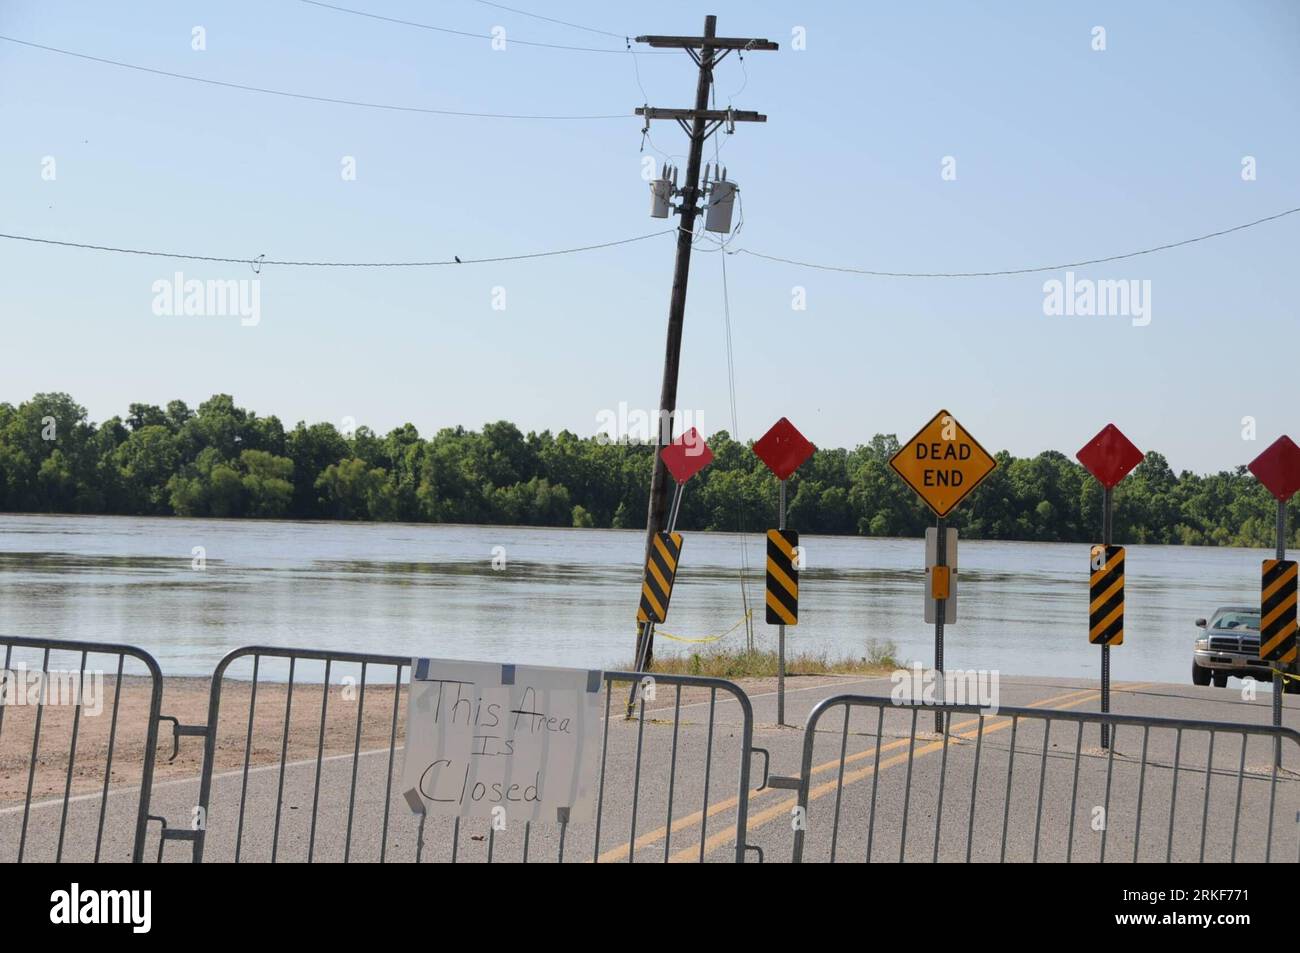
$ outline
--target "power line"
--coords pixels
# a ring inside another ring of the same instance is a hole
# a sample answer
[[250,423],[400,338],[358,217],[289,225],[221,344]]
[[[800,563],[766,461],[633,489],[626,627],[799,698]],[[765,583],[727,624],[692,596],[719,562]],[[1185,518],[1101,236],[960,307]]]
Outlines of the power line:
[[[114,253],[255,266],[380,268],[385,267],[426,267],[462,264],[479,264],[531,259],[572,254],[629,244],[684,230],[679,226],[652,233],[603,243],[532,253],[469,259],[395,261],[387,262],[357,262],[267,259],[263,256],[245,258],[179,253],[64,241],[10,233],[0,233],[0,239]],[[1239,225],[1183,240],[1126,253],[1063,264],[979,272],[887,272],[826,265],[766,254],[745,248],[728,251],[723,241],[719,249],[730,255],[743,254],[767,260],[815,269],[883,277],[942,278],[1008,276],[1059,270],[1132,258],[1197,243],[1243,230],[1300,212],[1297,207]],[[692,240],[699,240],[692,230]]]
[[[298,0],[302,3],[347,14],[450,35],[489,41],[495,39],[492,35],[469,32],[420,22],[387,16],[328,3],[321,0]],[[554,50],[601,53],[625,53],[627,49],[611,48],[599,48],[568,45],[508,38],[507,43]],[[522,11],[512,10],[511,12],[522,13]]]
[[524,254],[478,258],[420,261],[364,262],[320,261],[267,259],[264,255],[253,258],[224,257],[119,247],[63,241],[16,234],[0,233],[0,238],[49,245],[122,254],[222,263],[247,264],[258,269],[265,265],[296,267],[369,268],[446,266],[450,265],[495,263],[565,255],[625,245],[676,232],[676,227],[625,239],[590,245]]
[[813,269],[881,277],[924,278],[959,278],[1005,276],[1045,272],[1128,259],[1188,245],[1237,232],[1300,212],[1300,208],[1293,208],[1257,220],[1195,237],[1126,253],[1061,264],[989,271],[969,272],[891,272],[821,264],[770,255],[744,248],[733,251],[727,254],[745,254],[759,258]]
[[[740,441],[736,392],[736,380],[728,281],[725,255],[720,257],[724,312],[724,324],[732,440]],[[752,649],[753,627],[749,617],[749,594],[748,579],[749,573],[747,519],[747,510],[743,494],[739,494],[737,502],[738,531],[741,543],[739,576],[742,604],[747,620],[746,631],[748,643]]]
[[316,102],[384,110],[459,117],[522,120],[546,120],[555,121],[628,119],[627,114],[581,115],[549,115],[473,112],[352,100],[294,92],[212,79],[138,65],[44,45],[7,36],[0,35],[0,40],[44,51],[130,70],[208,85]]
[[[647,120],[642,130],[642,143],[641,152],[646,144],[666,160],[684,159],[688,158],[683,154],[671,154],[658,147],[650,133],[651,123]],[[642,55],[635,50],[630,50],[629,54],[633,62],[635,79],[647,107],[650,98],[645,88],[640,73],[637,56]]]
[[626,41],[630,38],[630,34],[621,34],[590,27],[521,10],[485,0],[474,0],[480,4],[540,20],[569,27]]

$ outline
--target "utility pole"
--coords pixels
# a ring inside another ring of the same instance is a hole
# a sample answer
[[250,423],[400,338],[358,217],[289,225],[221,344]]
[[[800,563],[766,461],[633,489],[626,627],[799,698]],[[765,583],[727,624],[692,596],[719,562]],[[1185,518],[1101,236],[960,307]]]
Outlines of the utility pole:
[[[716,37],[716,16],[706,16],[703,36],[637,36],[636,41],[657,48],[685,49],[699,69],[694,109],[637,108],[634,113],[644,117],[647,131],[653,119],[675,119],[689,137],[689,156],[679,209],[681,218],[677,237],[674,274],[671,291],[666,347],[658,419],[656,447],[648,509],[645,556],[648,560],[655,536],[666,528],[672,485],[659,452],[672,440],[672,421],[676,411],[680,353],[691,252],[700,195],[699,183],[704,142],[725,123],[732,132],[735,122],[765,122],[767,117],[751,111],[707,109],[714,69],[730,51],[778,50],[778,44],[764,39]],[[636,656],[645,671],[651,667],[653,656],[653,624],[638,633]]]

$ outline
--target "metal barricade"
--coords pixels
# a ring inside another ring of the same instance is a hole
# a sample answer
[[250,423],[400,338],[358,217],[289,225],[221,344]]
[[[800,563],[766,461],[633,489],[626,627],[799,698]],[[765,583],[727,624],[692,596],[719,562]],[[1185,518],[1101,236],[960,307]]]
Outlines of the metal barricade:
[[[195,735],[204,737],[203,766],[189,828],[164,830],[158,859],[166,859],[166,845],[173,841],[192,841],[192,861],[387,860],[390,847],[405,840],[413,846],[416,838],[392,797],[408,657],[292,648],[248,647],[233,651],[220,661],[212,676],[206,725],[177,727],[179,736]],[[234,694],[233,716],[223,719],[223,706]]]
[[0,674],[0,778],[7,779],[0,791],[0,861],[142,861],[155,769],[157,733],[163,687],[160,667],[150,654],[133,646],[82,641],[0,636],[4,662]]
[[[206,726],[176,725],[177,736],[203,736],[204,754],[196,804],[187,808],[181,791],[167,793],[168,809],[194,818],[190,828],[164,829],[158,858],[172,842],[191,842],[193,861],[405,861],[432,862],[563,860],[696,860],[729,844],[738,863],[752,850],[745,842],[751,755],[753,718],[749,699],[736,685],[718,678],[605,672],[605,714],[596,815],[593,823],[521,824],[500,829],[487,821],[429,818],[412,814],[397,792],[410,658],[386,655],[248,646],[228,654],[214,671]],[[629,685],[638,686],[638,718],[628,721],[611,712],[611,698]],[[726,775],[736,778],[732,796],[712,802]],[[674,815],[683,804],[700,807]]]
[[[219,663],[208,690],[206,722],[187,725],[161,714],[163,677],[152,655],[129,645],[0,636],[4,662],[0,693],[0,838],[18,860],[143,860],[150,820],[161,823],[157,859],[225,860],[598,861],[744,859],[763,852],[748,843],[751,756],[764,755],[761,789],[768,785],[767,751],[753,745],[753,709],[741,688],[720,678],[607,672],[596,815],[590,823],[513,826],[414,815],[396,794],[409,658],[402,656],[261,647],[239,648]],[[1298,859],[1300,828],[1277,819],[1300,815],[1300,732],[1271,726],[1057,710],[898,703],[888,698],[842,695],[821,701],[808,717],[799,777],[771,779],[771,785],[798,791],[790,805],[794,860],[1180,861]],[[186,736],[203,738],[201,774],[157,779],[156,749],[161,721],[172,721],[173,757]],[[941,733],[917,731],[923,709],[941,715]],[[622,718],[622,696],[633,687],[636,718]],[[186,858],[166,851],[176,841],[192,845]],[[1096,744],[1103,724],[1112,732],[1108,749]],[[170,828],[162,814],[191,822]],[[819,746],[835,756],[819,762]]]
[[[1300,815],[1300,732],[1271,726],[1031,708],[1003,708],[989,713],[974,705],[898,703],[889,698],[842,695],[824,700],[809,713],[799,778],[772,778],[772,785],[798,789],[791,816],[794,861],[1189,861],[1240,861],[1297,860],[1300,830],[1284,819]],[[942,717],[942,733],[918,732],[918,715],[935,711]],[[1112,744],[1104,750],[1098,743],[1101,725],[1109,726]],[[1284,750],[1280,768],[1274,756],[1275,746]],[[833,756],[819,763],[817,749]]]
[[[763,777],[758,789],[765,788],[770,759],[767,751],[753,745],[753,710],[747,695],[734,683],[718,678],[607,671],[606,675],[605,725],[593,853],[595,861],[625,860],[633,863],[639,856],[664,861],[704,861],[709,852],[730,842],[732,860],[743,864],[749,851],[762,861],[762,850],[747,843],[751,758],[756,752],[764,757]],[[610,772],[610,738],[622,729],[629,735],[636,726],[630,792],[616,783],[619,771]],[[719,709],[734,704],[740,717],[739,743],[726,752],[719,752]],[[615,686],[636,686],[636,717],[630,721],[611,714],[610,699],[622,693]],[[711,784],[715,774],[715,759],[724,762],[719,774],[729,768],[737,779],[731,796],[710,803]],[[667,789],[653,790],[642,784],[643,777],[657,774],[661,778],[667,770]],[[675,816],[675,798],[702,805],[698,811]],[[601,838],[614,826],[618,832],[617,845],[601,852]],[[694,751],[696,770],[679,770],[682,754]],[[638,834],[638,821],[646,815],[664,822]],[[709,836],[710,819],[720,816],[732,822]],[[702,716],[704,734],[693,731],[692,711]],[[656,716],[669,710],[670,693],[672,722]],[[658,739],[647,738],[647,726],[660,735]],[[617,805],[628,808],[625,821]],[[652,747],[660,753],[658,759],[649,754]],[[678,835],[678,849],[673,848],[674,835]],[[643,811],[642,797],[650,803]]]

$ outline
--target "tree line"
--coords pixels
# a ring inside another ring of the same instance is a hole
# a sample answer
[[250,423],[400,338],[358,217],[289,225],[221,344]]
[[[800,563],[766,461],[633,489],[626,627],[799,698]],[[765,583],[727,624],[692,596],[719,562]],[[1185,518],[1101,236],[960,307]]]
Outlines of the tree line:
[[[506,420],[487,424],[479,431],[447,427],[426,439],[409,423],[381,436],[363,425],[345,433],[329,423],[298,423],[288,431],[276,416],[260,417],[219,393],[193,409],[178,399],[163,407],[133,402],[126,415],[95,424],[68,394],[47,392],[15,406],[0,402],[0,510],[14,512],[356,520],[631,528],[644,528],[653,450],[649,445],[546,431],[525,434]],[[1209,475],[1173,471],[1160,453],[1151,451],[1115,492],[1115,539],[1124,542],[1272,547],[1275,501],[1243,466]],[[1079,464],[1056,450],[1021,459],[1001,451],[997,468],[950,518],[968,539],[1089,542],[1099,537],[1102,490]],[[852,449],[819,449],[788,483],[788,525],[805,533],[917,537],[934,519],[887,464],[900,445],[895,435],[879,435]],[[749,448],[722,430],[707,439],[716,459],[689,483],[678,522],[681,529],[755,532],[775,524],[776,481]]]

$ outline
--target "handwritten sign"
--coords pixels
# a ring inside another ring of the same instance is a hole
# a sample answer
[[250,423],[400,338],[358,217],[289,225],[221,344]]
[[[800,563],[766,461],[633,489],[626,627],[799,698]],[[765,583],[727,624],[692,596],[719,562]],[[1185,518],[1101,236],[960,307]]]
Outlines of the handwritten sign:
[[582,670],[417,658],[413,659],[401,790],[413,812],[436,816],[484,817],[511,822],[588,820],[593,818],[600,742],[602,672]]

